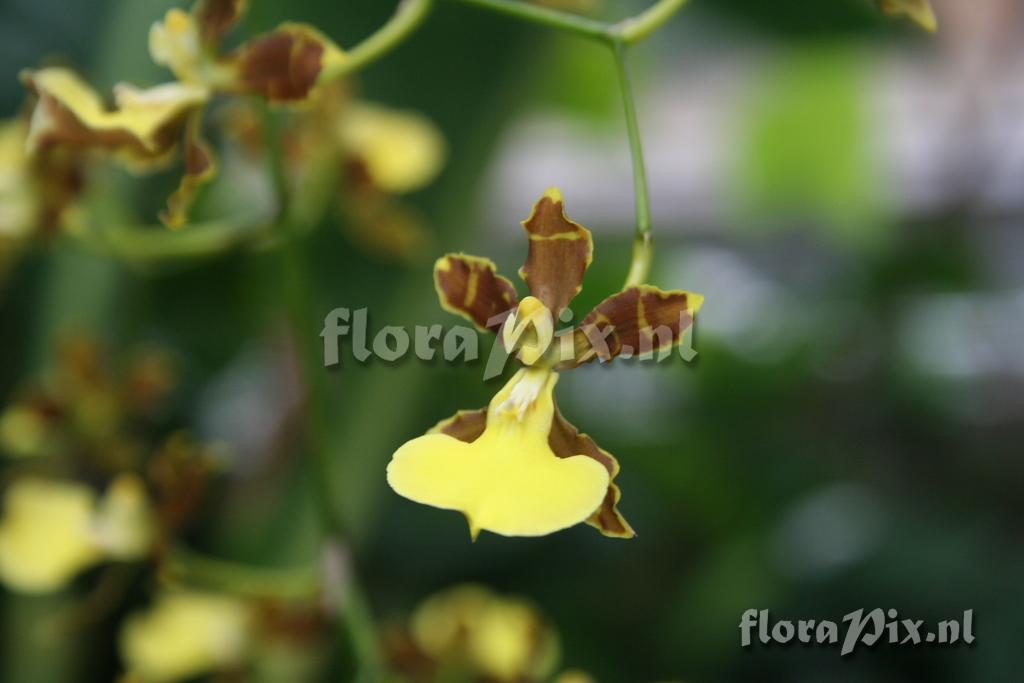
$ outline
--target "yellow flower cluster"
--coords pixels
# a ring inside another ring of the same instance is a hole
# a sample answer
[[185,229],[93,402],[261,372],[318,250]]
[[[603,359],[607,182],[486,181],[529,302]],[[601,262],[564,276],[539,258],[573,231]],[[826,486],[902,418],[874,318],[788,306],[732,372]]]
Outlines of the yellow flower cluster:
[[[28,151],[35,157],[59,148],[98,153],[138,173],[164,168],[180,155],[184,163],[182,179],[160,219],[172,229],[184,226],[200,189],[216,176],[218,167],[212,147],[203,138],[202,116],[215,95],[254,95],[274,104],[301,104],[305,110],[324,109],[317,103],[337,97],[338,89],[326,87],[345,68],[347,54],[313,26],[288,22],[229,51],[222,50],[222,41],[248,8],[246,0],[198,0],[189,12],[175,7],[150,27],[149,52],[154,62],[169,69],[176,80],[142,90],[126,83],[115,86],[113,108],[71,69],[55,67],[26,71],[22,78],[36,99],[27,133]],[[444,144],[434,125],[417,114],[393,111],[377,105],[354,103],[347,107],[330,106],[339,115],[326,127],[316,127],[316,148],[335,146],[336,156],[361,167],[359,177],[369,180],[374,189],[390,195],[412,191],[433,179],[444,160]],[[13,231],[25,222],[32,203],[17,205],[0,181],[0,211],[8,204]],[[372,209],[360,208],[362,218],[376,218],[381,212],[381,202],[374,196]],[[9,160],[0,156],[0,169]]]
[[480,585],[469,584],[451,587],[427,598],[413,612],[406,627],[390,631],[384,639],[385,649],[393,667],[412,683],[434,683],[444,680],[460,680],[477,683],[535,683],[552,680],[556,683],[595,683],[590,676],[580,670],[567,670],[552,679],[561,655],[558,634],[544,619],[535,606],[524,599],[499,595]]
[[101,499],[85,484],[34,478],[17,479],[5,492],[3,513],[0,519],[0,580],[13,589],[29,593],[49,592],[60,589],[83,570],[105,561],[135,560],[145,556],[151,548],[154,537],[153,517],[142,482],[134,476],[122,475],[113,482]]
[[246,601],[225,595],[187,591],[169,591],[159,596],[148,610],[129,617],[121,631],[120,646],[129,679],[150,683],[169,683],[188,679],[215,671],[225,670],[241,664],[250,648],[253,616],[251,607]]

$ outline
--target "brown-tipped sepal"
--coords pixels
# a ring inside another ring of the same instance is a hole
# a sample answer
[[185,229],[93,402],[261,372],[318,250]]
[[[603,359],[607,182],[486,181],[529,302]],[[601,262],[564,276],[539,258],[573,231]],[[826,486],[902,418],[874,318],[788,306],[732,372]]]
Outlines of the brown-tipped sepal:
[[527,259],[519,273],[529,287],[531,294],[539,299],[556,317],[581,290],[584,274],[592,261],[593,247],[590,231],[565,217],[563,194],[556,188],[550,188],[535,205],[531,217],[522,223],[529,237],[529,250]]
[[235,82],[238,90],[259,95],[272,102],[300,102],[308,100],[321,82],[321,76],[327,71],[344,63],[347,58],[344,52],[328,38],[311,26],[297,23],[287,23],[266,34],[258,37],[244,44],[229,57],[228,61],[235,70]]
[[482,330],[498,331],[504,319],[503,315],[512,311],[518,304],[518,296],[512,283],[502,276],[497,275],[495,263],[487,259],[463,254],[450,254],[441,258],[435,263],[434,274],[435,286],[442,306],[445,310],[465,317]]
[[702,295],[678,290],[664,291],[648,284],[628,288],[604,300],[585,317],[574,333],[574,359],[565,365],[572,367],[597,359],[608,361],[622,354],[644,357],[664,351],[679,343],[692,324],[695,315],[703,303]]
[[216,176],[217,170],[215,157],[207,142],[201,137],[201,118],[197,112],[190,119],[186,128],[184,148],[184,171],[178,187],[169,198],[167,207],[160,215],[161,221],[169,228],[176,229],[185,225],[188,221],[190,210],[200,190]]
[[610,480],[607,492],[601,505],[586,522],[595,527],[605,536],[620,538],[632,538],[637,535],[618,509],[618,504],[621,499],[621,491],[614,481],[620,470],[619,464],[614,456],[599,447],[593,439],[568,422],[556,408],[549,438],[549,446],[556,455],[563,458],[582,454],[599,462],[608,472]]

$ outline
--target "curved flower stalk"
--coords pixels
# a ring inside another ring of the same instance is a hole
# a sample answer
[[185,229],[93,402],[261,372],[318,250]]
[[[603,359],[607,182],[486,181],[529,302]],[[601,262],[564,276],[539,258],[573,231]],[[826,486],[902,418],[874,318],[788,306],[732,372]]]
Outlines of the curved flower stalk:
[[879,7],[884,13],[894,16],[906,16],[929,32],[935,32],[938,27],[937,18],[929,0],[876,0]]
[[111,484],[101,499],[86,485],[71,482],[32,478],[17,479],[5,492],[3,515],[0,519],[0,580],[10,588],[27,593],[43,593],[61,589],[83,570],[106,561],[142,559],[150,550],[154,539],[153,515],[142,482],[134,475],[121,475]]
[[417,502],[465,513],[474,539],[482,528],[505,536],[540,536],[586,521],[608,536],[630,538],[636,534],[617,509],[621,494],[614,480],[620,469],[617,460],[561,416],[552,397],[560,373],[596,359],[606,362],[624,353],[654,353],[678,344],[704,299],[699,295],[681,291],[664,291],[649,285],[630,286],[602,301],[571,334],[562,334],[554,345],[554,321],[582,288],[583,277],[593,258],[590,231],[565,217],[561,192],[553,187],[540,199],[524,226],[529,238],[529,257],[519,273],[532,293],[520,301],[512,282],[498,275],[492,261],[460,254],[445,255],[435,266],[435,283],[443,307],[472,321],[477,327],[500,333],[504,347],[524,365],[495,396],[487,409],[461,412],[396,450],[386,472],[390,486],[399,494]]

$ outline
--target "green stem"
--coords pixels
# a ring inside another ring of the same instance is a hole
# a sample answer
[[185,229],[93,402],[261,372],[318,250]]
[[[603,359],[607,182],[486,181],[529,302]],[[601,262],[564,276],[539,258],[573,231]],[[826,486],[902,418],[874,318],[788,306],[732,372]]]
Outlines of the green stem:
[[522,20],[570,32],[606,43],[616,43],[631,44],[642,41],[666,23],[688,0],[661,0],[640,14],[612,24],[571,13],[526,3],[519,0],[456,0],[468,5],[473,5]]
[[574,14],[514,0],[457,0],[464,4],[476,6],[518,19],[567,31],[589,38],[607,42],[611,39],[609,31],[612,27],[607,23]]
[[653,253],[653,246],[651,233],[652,223],[648,182],[634,96],[626,62],[627,47],[646,38],[662,26],[680,9],[686,4],[687,0],[661,0],[640,14],[614,24],[610,24],[569,13],[512,0],[457,0],[465,4],[477,6],[519,19],[571,32],[610,45],[614,55],[624,108],[631,155],[636,211],[636,231],[630,267],[624,287],[643,284],[648,279]]
[[641,284],[647,280],[652,258],[652,238],[651,233],[652,223],[649,191],[641,137],[633,92],[626,61],[626,46],[620,42],[614,42],[613,49],[622,96],[631,154],[636,211],[636,230],[630,268],[624,287],[628,287]]
[[[302,380],[307,392],[305,406],[308,413],[305,445],[312,457],[313,490],[324,531],[323,552],[336,554],[340,561],[347,561],[347,554],[343,552],[348,530],[340,509],[331,457],[328,453],[325,435],[327,428],[327,399],[312,306],[313,294],[301,230],[292,217],[288,179],[285,175],[279,131],[272,111],[267,107],[264,111],[265,131],[269,162],[279,200],[279,224],[285,239],[286,298],[302,368]],[[339,595],[337,608],[345,625],[347,633],[359,670],[358,680],[377,681],[384,669],[383,661],[378,645],[377,631],[369,605],[353,569],[345,566],[340,579],[347,583],[342,587],[332,586],[326,593]]]
[[381,28],[347,52],[347,59],[336,67],[325,71],[319,78],[324,82],[344,76],[359,70],[387,54],[412,34],[425,20],[434,6],[434,0],[402,0],[393,15]]
[[322,588],[319,574],[311,568],[270,568],[254,567],[202,555],[183,548],[176,548],[169,555],[162,568],[167,578],[174,582],[200,586],[249,598],[285,600],[314,599],[320,594]]
[[232,248],[252,241],[261,236],[267,236],[272,233],[273,223],[267,220],[236,220],[207,221],[193,224],[179,232],[169,230],[163,226],[146,226],[134,227],[116,226],[105,229],[84,231],[75,235],[86,247],[110,254],[128,262],[143,266],[166,261],[201,259],[223,253]]
[[628,18],[615,25],[612,30],[623,43],[632,44],[642,41],[665,24],[674,14],[686,4],[689,0],[661,0],[637,16]]

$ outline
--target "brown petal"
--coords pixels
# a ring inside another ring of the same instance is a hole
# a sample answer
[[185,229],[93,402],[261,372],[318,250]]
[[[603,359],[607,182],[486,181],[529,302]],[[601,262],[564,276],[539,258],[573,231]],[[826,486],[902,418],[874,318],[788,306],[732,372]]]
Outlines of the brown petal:
[[199,0],[193,10],[194,15],[200,28],[203,44],[209,48],[215,48],[220,42],[223,37],[238,21],[248,8],[248,0]]
[[678,290],[664,291],[649,285],[641,285],[626,289],[605,299],[586,316],[574,333],[575,359],[567,364],[570,368],[598,358],[605,362],[623,353],[635,356],[661,351],[679,343],[688,328],[692,325],[693,317],[704,301],[701,295]]
[[591,234],[587,229],[567,218],[564,211],[564,202],[561,192],[556,188],[549,188],[537,203],[530,218],[522,223],[529,236],[529,251],[527,260],[519,273],[529,286],[531,294],[539,299],[557,316],[571,301],[581,289],[584,275],[592,260],[593,248]]
[[440,422],[428,431],[428,433],[442,433],[467,443],[472,443],[482,434],[486,426],[487,414],[487,407],[476,410],[466,410],[458,411],[455,415]]
[[518,296],[512,283],[497,274],[495,264],[488,259],[461,254],[449,254],[436,261],[434,272],[435,285],[443,309],[466,317],[482,330],[496,331],[503,321],[495,318],[513,310],[518,305]]
[[614,481],[620,469],[618,462],[611,454],[600,448],[592,438],[582,433],[564,418],[556,408],[549,439],[549,445],[554,453],[560,457],[564,458],[582,454],[600,462],[607,470],[611,479],[607,493],[602,504],[587,521],[606,536],[622,538],[633,538],[636,533],[616,508],[621,498],[621,491]]
[[328,66],[345,61],[344,53],[329,39],[312,27],[300,24],[284,24],[271,32],[245,43],[228,60],[236,67],[238,86],[242,91],[261,95],[270,101],[279,102],[290,102],[306,100],[318,84],[320,76]]

